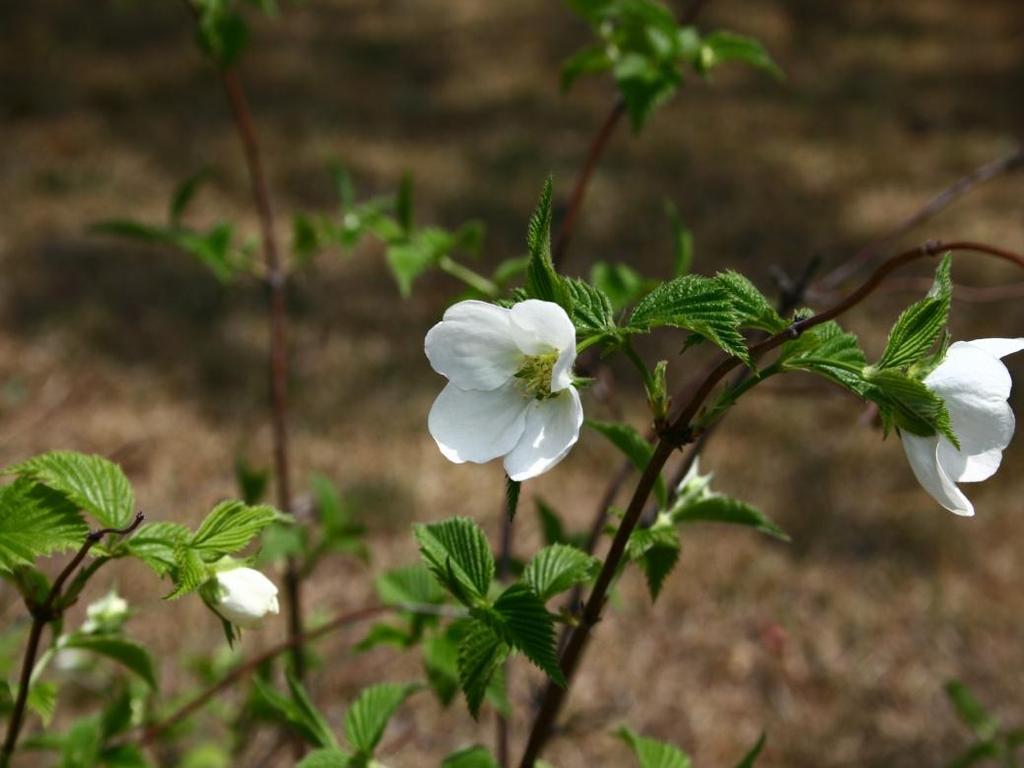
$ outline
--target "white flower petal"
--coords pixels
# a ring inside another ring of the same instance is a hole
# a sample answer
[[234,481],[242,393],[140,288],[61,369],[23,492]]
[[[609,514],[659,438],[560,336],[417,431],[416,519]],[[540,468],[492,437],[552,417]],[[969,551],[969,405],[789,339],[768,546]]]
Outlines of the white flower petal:
[[216,575],[219,592],[214,608],[224,619],[237,626],[250,629],[258,627],[263,617],[269,613],[278,614],[277,586],[261,572],[250,568],[240,567],[230,570],[221,572]]
[[999,338],[976,339],[965,343],[984,350],[995,357],[1002,358],[1019,351],[1024,350],[1024,338],[1015,338],[1011,339]]
[[948,408],[958,406],[970,411],[979,410],[992,410],[1009,397],[1012,382],[1006,366],[996,357],[981,348],[965,342],[958,342],[951,345],[944,360],[925,378],[924,383],[947,403]]
[[490,391],[463,390],[450,382],[436,398],[428,416],[428,428],[443,455],[454,463],[484,463],[506,454],[516,445],[523,433],[526,410],[531,401],[525,399],[516,387],[515,382]]
[[483,302],[470,300],[457,303],[446,311],[442,321],[428,331],[424,344],[425,352],[433,369],[463,389],[490,390],[500,387],[512,377],[521,363],[523,355],[515,341],[509,319],[510,313],[507,309]]
[[902,443],[913,473],[924,489],[944,507],[958,515],[971,516],[975,513],[973,505],[970,501],[944,472],[937,458],[938,436],[922,437],[904,432],[900,434]]
[[509,317],[513,337],[516,343],[525,354],[534,355],[555,351],[560,353],[569,347],[575,347],[575,329],[568,315],[562,307],[552,302],[531,299],[516,304],[511,308]]
[[1015,420],[1013,412],[1007,402],[986,403],[986,408],[967,409],[959,401],[947,401],[947,409],[950,414],[952,428],[960,443],[960,450],[944,438],[940,439],[937,454],[938,459],[945,473],[956,482],[978,482],[992,476],[1000,465],[1002,453],[1009,443],[1014,432]]
[[578,439],[580,428],[583,422],[583,411],[578,392],[572,386],[556,396],[542,401],[533,401],[527,411],[524,430],[520,439],[513,449],[505,456],[504,465],[507,474],[513,481],[523,481],[537,476],[551,469],[563,459]]

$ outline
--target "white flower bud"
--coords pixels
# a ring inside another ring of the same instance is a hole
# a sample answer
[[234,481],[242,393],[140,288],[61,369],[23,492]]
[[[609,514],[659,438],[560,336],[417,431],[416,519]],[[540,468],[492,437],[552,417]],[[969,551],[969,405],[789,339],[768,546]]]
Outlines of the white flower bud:
[[82,626],[82,631],[87,633],[116,632],[128,617],[128,603],[113,590],[105,596],[93,602],[87,607],[86,618]]
[[278,614],[279,610],[277,596],[278,590],[274,583],[260,572],[249,568],[242,567],[216,573],[216,596],[210,606],[224,619],[234,625],[244,628],[256,628],[268,613]]

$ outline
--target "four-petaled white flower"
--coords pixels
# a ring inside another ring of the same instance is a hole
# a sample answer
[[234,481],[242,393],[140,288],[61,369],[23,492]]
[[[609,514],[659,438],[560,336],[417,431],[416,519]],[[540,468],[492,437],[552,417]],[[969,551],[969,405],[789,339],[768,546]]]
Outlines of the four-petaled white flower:
[[277,598],[278,589],[263,573],[250,568],[240,567],[216,573],[216,597],[212,603],[213,609],[224,619],[234,625],[244,628],[256,628],[268,613],[276,614],[280,611]]
[[576,355],[575,327],[565,311],[555,303],[530,299],[508,309],[478,301],[462,301],[452,306],[425,337],[425,352],[434,370],[450,380],[430,409],[428,429],[444,456],[454,463],[484,463],[503,456],[505,472],[513,481],[522,481],[542,474],[561,461],[577,441],[584,416],[579,396],[573,384],[572,368]]
[[1014,431],[1014,415],[1007,401],[1011,390],[1011,377],[1001,358],[1024,349],[1024,338],[1012,339],[991,338],[953,344],[940,364],[924,379],[924,383],[944,401],[950,416],[952,429],[961,444],[959,450],[942,435],[922,437],[903,432],[900,437],[912,469],[919,482],[943,507],[959,515],[972,516],[975,508],[956,484],[960,482],[977,482],[990,478],[999,467],[1003,451],[1009,443]]

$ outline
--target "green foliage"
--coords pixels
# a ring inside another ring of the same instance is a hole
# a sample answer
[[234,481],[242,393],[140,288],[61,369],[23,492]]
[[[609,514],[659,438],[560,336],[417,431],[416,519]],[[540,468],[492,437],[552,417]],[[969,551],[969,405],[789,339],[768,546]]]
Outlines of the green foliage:
[[421,687],[415,684],[380,683],[369,687],[363,690],[347,711],[345,719],[345,731],[348,741],[356,748],[357,752],[370,757],[379,743],[388,722],[400,705],[414,692]]
[[365,559],[368,555],[363,539],[366,532],[365,526],[358,522],[351,502],[342,495],[335,484],[327,477],[318,473],[313,473],[310,478],[310,485],[314,500],[317,517],[322,526],[322,537],[314,546],[314,559],[324,552],[335,551],[352,554]]
[[766,741],[766,735],[762,733],[755,745],[747,752],[735,768],[754,768],[757,759],[762,751]]
[[573,317],[573,299],[571,290],[556,272],[552,262],[550,240],[552,216],[552,180],[550,176],[545,180],[537,206],[529,221],[527,240],[528,251],[530,258],[526,273],[526,293],[528,297],[556,303],[563,307],[569,315]]
[[702,498],[678,505],[668,512],[674,524],[698,522],[715,522],[748,526],[762,533],[783,541],[790,541],[789,537],[785,532],[758,509],[742,501],[718,493],[709,493]]
[[536,498],[535,503],[544,538],[545,544],[569,544],[579,548],[583,548],[587,537],[582,534],[569,534],[566,530],[558,513],[542,499]]
[[733,306],[739,318],[740,327],[758,329],[773,334],[778,333],[786,329],[789,323],[781,317],[764,295],[745,276],[733,271],[727,271],[717,274],[715,279],[731,296]]
[[726,287],[718,280],[695,275],[686,275],[660,285],[639,302],[629,319],[629,329],[638,331],[666,325],[688,330],[713,342],[729,354],[749,364],[749,356],[744,338],[739,330],[740,319],[733,305],[732,297]]
[[253,467],[242,454],[237,454],[235,461],[235,477],[240,496],[245,503],[249,505],[257,504],[265,497],[270,477],[270,469]]
[[393,569],[377,577],[376,590],[379,598],[386,605],[424,604],[438,604],[444,601],[444,593],[427,568],[419,564]]
[[523,582],[544,602],[578,584],[590,580],[596,573],[599,563],[596,559],[577,548],[566,544],[555,543],[543,548],[532,557],[522,575]]
[[553,620],[541,599],[524,583],[515,583],[508,587],[488,610],[478,610],[474,614],[491,625],[505,643],[521,652],[552,679],[556,684],[564,686],[565,680],[560,667],[557,655]]
[[653,739],[641,736],[624,725],[616,734],[632,749],[639,768],[690,768],[691,764],[690,759],[681,751],[673,745]]
[[1024,746],[1024,728],[1008,729],[1004,728],[996,717],[987,710],[963,683],[953,680],[946,684],[945,689],[948,697],[958,717],[972,732],[973,740],[961,753],[948,764],[946,768],[963,768],[983,764],[997,764],[1007,766],[1017,766],[1019,753]]
[[185,179],[175,190],[169,205],[168,218],[171,226],[179,226],[183,216],[202,184],[209,180],[211,175],[209,169],[205,168]]
[[639,130],[657,107],[672,97],[683,81],[683,68],[688,66],[701,75],[724,61],[742,61],[777,75],[779,71],[758,42],[727,32],[717,32],[702,40],[695,28],[680,26],[669,9],[655,0],[569,0],[570,7],[590,24],[600,41],[576,53],[563,64],[561,81],[563,90],[567,90],[581,75],[610,72],[615,80],[634,129]]
[[243,18],[233,9],[234,3],[230,0],[196,0],[199,18],[198,29],[199,46],[220,67],[226,69],[236,64],[248,42],[248,28]]
[[791,371],[800,370],[822,376],[860,397],[866,397],[867,387],[864,377],[864,372],[867,362],[855,335],[846,332],[833,320],[806,331],[798,338],[783,345],[778,361],[781,371]]
[[4,472],[33,480],[63,494],[78,507],[90,514],[105,527],[120,528],[127,526],[134,516],[135,497],[131,485],[119,466],[100,456],[83,454],[69,451],[53,451],[32,458],[22,463],[6,468]]
[[62,494],[26,478],[20,478],[0,489],[0,572],[10,573],[19,566],[31,566],[36,557],[78,548],[84,543],[88,529],[76,506]]
[[[653,454],[654,449],[652,445],[632,427],[626,424],[595,421],[587,419],[585,423],[593,429],[604,436],[624,454],[638,471],[643,472],[647,467]],[[659,503],[663,505],[667,502],[667,492],[663,477],[659,476],[655,481],[654,491]]]
[[631,535],[627,545],[627,557],[638,563],[644,572],[652,602],[656,600],[668,575],[672,572],[679,559],[681,543],[677,531],[669,525],[657,525],[650,528],[637,529]]
[[485,535],[478,525],[469,518],[456,517],[434,524],[414,526],[414,532],[424,561],[438,580],[454,597],[468,606],[473,606],[486,599],[495,570],[494,559]]
[[572,307],[571,318],[576,329],[578,342],[594,337],[610,338],[614,339],[616,335],[616,328],[612,303],[609,297],[598,288],[578,279],[563,279],[562,284],[567,289]]
[[271,716],[287,725],[309,743],[314,746],[338,750],[338,745],[330,728],[322,714],[315,708],[301,684],[289,674],[287,680],[290,696],[283,696],[258,676],[254,681],[255,705],[258,711]]
[[458,656],[457,661],[460,686],[464,693],[470,714],[476,720],[479,716],[479,711],[493,679],[510,652],[509,646],[502,640],[491,626],[480,621],[471,621],[466,624],[465,631],[458,640]]
[[657,282],[644,277],[630,266],[623,263],[610,264],[600,261],[593,265],[590,276],[593,287],[605,297],[610,305],[611,312],[618,312],[639,300],[655,286]]
[[441,768],[499,768],[497,761],[485,747],[479,746],[473,746],[458,751],[447,756],[441,764]]
[[244,548],[265,528],[271,524],[288,518],[272,507],[264,505],[249,506],[238,500],[230,500],[219,503],[207,516],[188,542],[188,546],[208,562],[236,552]]
[[518,481],[514,481],[506,475],[505,481],[506,501],[506,513],[510,521],[514,520],[518,507],[522,483]]
[[944,400],[920,381],[894,369],[875,370],[868,369],[866,396],[879,406],[883,422],[887,430],[896,427],[916,435],[927,436],[940,433],[959,448],[959,441],[952,429],[950,418]]
[[330,748],[328,749],[318,749],[311,752],[296,764],[296,768],[349,768],[351,757],[347,754],[339,749]]
[[944,332],[949,312],[952,293],[952,284],[950,274],[951,256],[947,253],[937,269],[933,286],[925,298],[906,309],[899,317],[890,332],[887,344],[882,356],[875,366],[880,369],[905,369],[920,362],[935,345]]
[[694,245],[692,232],[683,222],[676,206],[670,202],[666,202],[665,210],[671,227],[673,250],[674,277],[681,277],[691,273],[694,257]]
[[74,649],[86,651],[104,656],[118,662],[145,682],[151,689],[156,690],[158,686],[152,660],[146,649],[117,635],[99,635],[80,633],[74,633],[61,638],[59,645],[60,649]]

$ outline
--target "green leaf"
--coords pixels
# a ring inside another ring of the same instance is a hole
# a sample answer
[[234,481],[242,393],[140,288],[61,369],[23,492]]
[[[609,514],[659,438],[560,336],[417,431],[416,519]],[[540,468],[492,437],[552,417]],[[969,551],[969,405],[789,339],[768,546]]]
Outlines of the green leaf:
[[11,572],[18,566],[31,566],[36,557],[81,547],[88,534],[88,529],[76,506],[62,494],[24,478],[20,478],[0,489],[0,571]]
[[846,332],[833,320],[804,332],[798,339],[784,344],[780,353],[779,364],[784,371],[800,370],[823,376],[860,397],[866,397],[867,385],[863,376],[867,364],[864,354],[860,348],[856,336]]
[[677,278],[688,275],[692,270],[694,254],[694,247],[692,231],[683,222],[675,205],[670,202],[666,202],[666,213],[669,219],[672,233],[674,271],[673,276]]
[[337,750],[338,746],[329,726],[324,718],[310,701],[301,684],[288,674],[288,685],[292,697],[287,697],[276,691],[266,682],[258,677],[254,678],[255,703],[274,715],[278,720],[288,725],[312,745]]
[[227,68],[236,64],[248,41],[248,28],[241,16],[229,10],[229,4],[218,0],[203,0],[198,6],[200,11],[199,28],[200,47],[221,67]]
[[587,581],[594,576],[599,565],[597,560],[579,549],[565,544],[553,544],[543,548],[529,561],[521,578],[535,593],[544,602],[579,583]]
[[[654,448],[643,436],[632,427],[626,424],[588,420],[584,423],[604,436],[624,454],[638,471],[643,472],[647,467],[653,454]],[[654,491],[659,504],[663,505],[667,504],[667,491],[664,479],[659,475],[655,483]]]
[[494,621],[494,626],[504,641],[521,652],[552,679],[556,684],[564,687],[565,679],[558,660],[553,620],[540,598],[526,584],[516,583],[508,587],[497,599],[491,609],[480,614],[485,621]]
[[119,663],[142,679],[151,689],[156,690],[158,686],[152,661],[147,650],[141,646],[117,636],[97,635],[74,633],[63,638],[60,642],[61,648],[78,649],[102,655]]
[[174,191],[169,208],[169,220],[172,226],[177,226],[200,186],[210,178],[210,169],[204,168],[185,179]]
[[399,706],[414,692],[419,689],[420,685],[410,684],[379,683],[363,690],[347,711],[345,719],[345,732],[349,742],[361,752],[371,755],[383,736],[386,725]]
[[781,79],[783,74],[759,41],[727,31],[717,31],[703,37],[699,58],[699,71],[705,72],[722,63],[730,61],[741,61]]
[[991,765],[990,760],[998,759],[1003,753],[1000,745],[993,741],[982,741],[972,745],[963,753],[946,766],[946,768],[969,768],[973,766],[985,763]]
[[176,588],[164,598],[167,599],[177,599],[198,589],[210,576],[209,568],[205,565],[197,550],[190,547],[186,541],[180,541],[174,547],[174,567],[171,574]]
[[635,530],[631,535],[627,547],[628,556],[639,563],[644,572],[652,602],[656,601],[667,577],[671,573],[678,561],[680,554],[680,542],[677,532],[672,528],[658,526],[650,528]]
[[953,680],[945,684],[945,691],[958,716],[974,733],[980,740],[992,740],[999,731],[999,721],[988,713],[967,687],[961,681]]
[[423,663],[428,683],[443,706],[448,706],[459,689],[459,668],[458,661],[459,655],[458,646],[453,631],[449,631],[433,634],[425,639],[422,648]]
[[569,315],[573,317],[573,303],[570,290],[555,270],[551,257],[550,235],[552,215],[551,211],[552,181],[550,175],[544,183],[538,204],[529,222],[527,242],[530,261],[527,268],[526,289],[528,297],[556,303],[563,307]]
[[58,692],[57,684],[49,682],[37,682],[30,684],[26,704],[29,709],[39,715],[46,727],[50,725],[56,708]]
[[80,508],[90,514],[105,527],[118,528],[126,527],[134,517],[135,498],[131,485],[119,466],[100,456],[67,451],[53,451],[32,458],[22,463],[6,468],[3,473],[32,479],[65,495]]
[[94,232],[132,239],[151,244],[176,248],[188,254],[212,271],[217,279],[223,283],[229,282],[237,272],[247,265],[246,261],[232,250],[233,226],[226,222],[217,223],[204,233],[179,226],[166,227],[149,225],[129,220],[112,220],[98,223],[90,229]]
[[717,274],[715,278],[731,296],[734,309],[739,317],[740,326],[744,328],[756,328],[773,334],[778,333],[788,328],[789,323],[781,317],[763,294],[745,276],[733,271],[726,271]]
[[498,764],[487,748],[480,746],[473,746],[455,752],[444,758],[440,768],[499,768]]
[[[591,269],[591,282],[596,290],[603,294],[610,305],[611,312],[617,312],[638,300],[653,288],[658,283],[644,277],[628,265],[620,263],[614,264],[603,262],[596,262]],[[613,316],[610,312],[608,317],[614,327]]]
[[236,483],[243,501],[249,505],[258,504],[265,496],[271,472],[266,468],[254,468],[242,454],[237,454],[235,460],[235,475]]
[[653,739],[641,736],[624,725],[617,734],[632,750],[637,761],[639,768],[690,768],[691,764],[690,760],[686,755],[673,745]]
[[514,481],[506,475],[506,482],[505,486],[506,494],[506,513],[510,521],[514,519],[517,511],[521,490],[522,482]]
[[959,448],[959,441],[952,429],[949,413],[942,398],[927,387],[923,382],[908,376],[895,369],[869,370],[867,378],[869,386],[865,395],[878,405],[887,428],[894,426],[916,435],[929,436],[938,433],[943,435]]
[[606,48],[601,44],[579,50],[563,63],[561,70],[560,83],[562,91],[567,92],[578,78],[586,74],[592,74],[610,69],[612,65],[612,60],[608,55]]
[[296,764],[296,768],[348,768],[350,764],[350,756],[338,749],[318,749],[311,752],[303,758],[300,762]]
[[490,626],[480,621],[467,622],[467,629],[458,641],[458,660],[459,682],[465,696],[470,714],[474,719],[478,719],[480,708],[492,680],[508,656],[509,648]]
[[760,532],[783,541],[790,541],[789,537],[782,529],[759,510],[744,502],[721,494],[711,493],[677,507],[669,512],[673,523],[714,522],[749,526]]
[[481,528],[470,518],[456,517],[439,523],[426,525],[420,524],[414,526],[414,534],[419,544],[421,554],[425,562],[440,582],[461,602],[468,605],[476,600],[486,599],[495,570],[495,565],[490,546]]
[[562,281],[571,296],[572,311],[571,318],[576,329],[578,342],[593,336],[613,336],[616,331],[612,302],[600,289],[579,279],[566,279]]
[[951,256],[947,253],[937,269],[934,283],[926,298],[910,306],[899,317],[890,332],[886,347],[876,367],[880,369],[894,368],[899,369],[908,367],[922,360],[933,347],[944,331],[949,313],[952,291],[952,284],[950,274]]
[[405,172],[402,176],[399,186],[395,204],[396,219],[400,227],[407,233],[413,232],[413,177],[409,172]]
[[561,543],[569,543],[569,537],[565,532],[564,527],[560,518],[553,508],[540,498],[536,498],[535,501],[537,512],[542,528],[545,543],[549,545]]
[[183,525],[171,522],[144,523],[127,541],[125,545],[130,554],[142,560],[161,577],[167,575],[177,564],[175,557],[175,550],[183,544],[190,534],[189,529]]
[[734,309],[731,295],[718,280],[695,275],[687,275],[659,285],[640,302],[632,313],[629,323],[633,330],[644,330],[665,325],[685,329],[708,339],[730,354],[749,364],[749,355],[745,341],[739,330],[739,319]]
[[425,566],[417,564],[387,571],[376,578],[376,590],[379,598],[386,605],[421,604],[438,604],[444,601],[445,594],[436,580]]
[[189,542],[189,546],[209,561],[238,551],[247,546],[253,538],[269,525],[286,517],[272,507],[265,505],[249,506],[237,500],[230,500],[219,503],[207,516]]
[[735,768],[754,768],[756,761],[764,747],[766,740],[766,736],[763,732],[753,747],[748,751]]
[[95,768],[99,762],[99,757],[102,747],[101,721],[96,717],[87,717],[76,721],[63,738],[61,745],[61,759],[60,768]]

